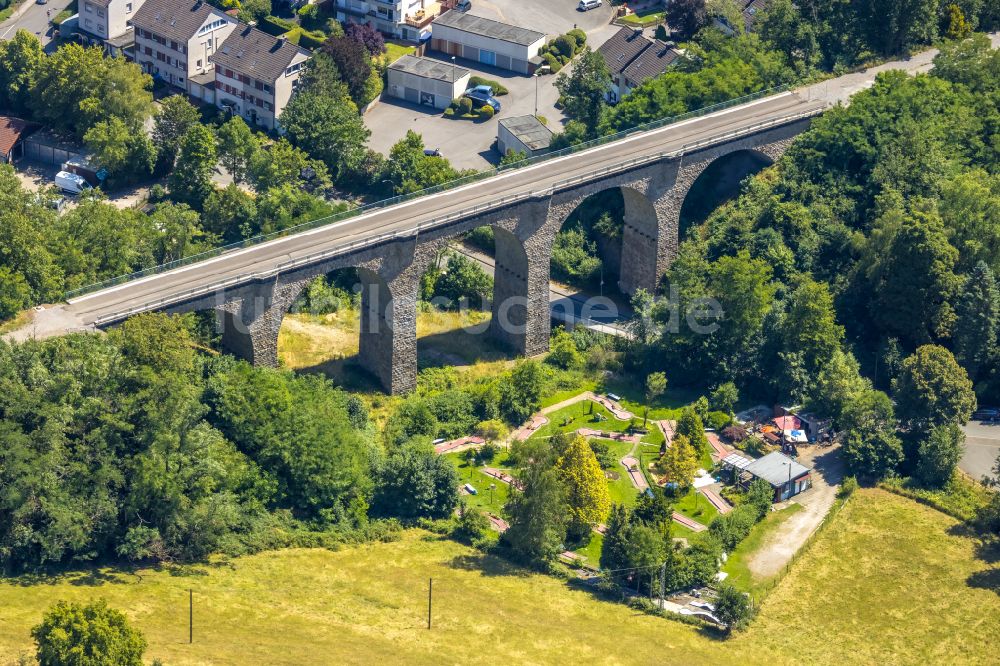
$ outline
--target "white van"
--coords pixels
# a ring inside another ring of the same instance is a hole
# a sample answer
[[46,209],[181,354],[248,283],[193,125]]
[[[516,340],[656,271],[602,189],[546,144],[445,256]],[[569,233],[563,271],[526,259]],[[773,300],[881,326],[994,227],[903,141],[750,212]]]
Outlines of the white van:
[[59,171],[56,175],[54,181],[57,186],[62,190],[70,194],[80,194],[91,189],[91,185],[81,176],[65,171]]

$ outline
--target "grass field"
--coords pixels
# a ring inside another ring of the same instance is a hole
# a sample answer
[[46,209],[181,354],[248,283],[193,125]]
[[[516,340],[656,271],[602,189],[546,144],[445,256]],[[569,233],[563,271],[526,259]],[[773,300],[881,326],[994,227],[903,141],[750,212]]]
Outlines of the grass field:
[[[463,495],[463,500],[469,507],[499,515],[509,496],[509,486],[502,482],[483,473],[480,468],[470,465],[464,458],[464,452],[457,452],[443,455],[454,463],[457,470],[462,484],[469,483],[477,490],[478,495]],[[505,469],[506,451],[502,451],[488,466],[501,469]],[[495,485],[492,495],[492,502],[489,488],[491,484]]]
[[[693,627],[645,615],[618,604],[601,601],[554,578],[528,573],[465,547],[418,530],[408,531],[401,541],[329,552],[320,550],[287,550],[169,571],[143,570],[136,575],[105,571],[67,575],[43,582],[24,577],[0,584],[0,664],[30,649],[29,629],[54,600],[103,597],[126,612],[149,638],[147,661],[158,658],[171,666],[202,664],[326,664],[330,663],[487,664],[503,660],[521,664],[603,663],[614,664],[689,663],[994,663],[1000,647],[1000,576],[974,554],[974,541],[952,533],[957,522],[937,511],[883,491],[863,490],[857,494],[764,602],[760,616],[749,630],[724,643]],[[195,590],[195,643],[187,645],[187,589]],[[434,629],[426,629],[427,578],[434,578]]]

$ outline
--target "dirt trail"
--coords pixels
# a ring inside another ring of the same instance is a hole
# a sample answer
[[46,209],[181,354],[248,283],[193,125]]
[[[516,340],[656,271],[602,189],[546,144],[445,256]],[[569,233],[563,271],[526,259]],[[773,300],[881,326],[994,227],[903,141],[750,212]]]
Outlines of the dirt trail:
[[779,531],[770,535],[748,562],[748,567],[754,576],[761,579],[775,575],[786,565],[819,525],[833,504],[836,497],[836,493],[843,476],[843,464],[840,458],[839,445],[830,448],[804,447],[798,461],[812,469],[813,487],[794,499],[805,508],[789,518],[781,527]]

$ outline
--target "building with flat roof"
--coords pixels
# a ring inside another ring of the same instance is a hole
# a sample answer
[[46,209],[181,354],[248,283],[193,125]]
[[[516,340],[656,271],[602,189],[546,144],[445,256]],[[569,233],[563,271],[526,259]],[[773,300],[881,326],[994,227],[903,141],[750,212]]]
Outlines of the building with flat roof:
[[467,89],[471,75],[470,70],[437,60],[409,55],[404,55],[389,66],[387,72],[386,94],[416,104],[426,105],[438,109],[446,108]]
[[521,152],[530,157],[548,152],[553,136],[553,132],[543,124],[533,115],[524,115],[500,120],[498,126],[497,148],[502,156],[511,151],[516,153]]
[[539,50],[544,44],[546,37],[544,33],[452,10],[443,14],[435,20],[432,26],[431,48],[449,55],[460,57],[486,65],[514,71],[525,75],[533,73]]

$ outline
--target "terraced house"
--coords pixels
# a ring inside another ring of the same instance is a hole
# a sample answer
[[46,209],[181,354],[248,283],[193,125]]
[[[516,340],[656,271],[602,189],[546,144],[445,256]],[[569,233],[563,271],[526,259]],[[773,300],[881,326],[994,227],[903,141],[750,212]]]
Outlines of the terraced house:
[[130,51],[134,43],[133,32],[130,21],[145,0],[81,0],[79,7],[78,34],[88,43],[102,46],[111,55],[120,55]]
[[272,36],[255,28],[241,24],[239,28],[232,32],[212,58],[215,66],[215,101],[216,105],[244,118],[250,123],[269,129],[277,128],[277,119],[290,99],[310,52],[284,39]]
[[209,103],[214,103],[215,71],[211,59],[229,35],[240,25],[238,21],[221,10],[201,0],[146,0],[132,20],[135,37],[135,59],[146,72],[185,92],[191,96]]

